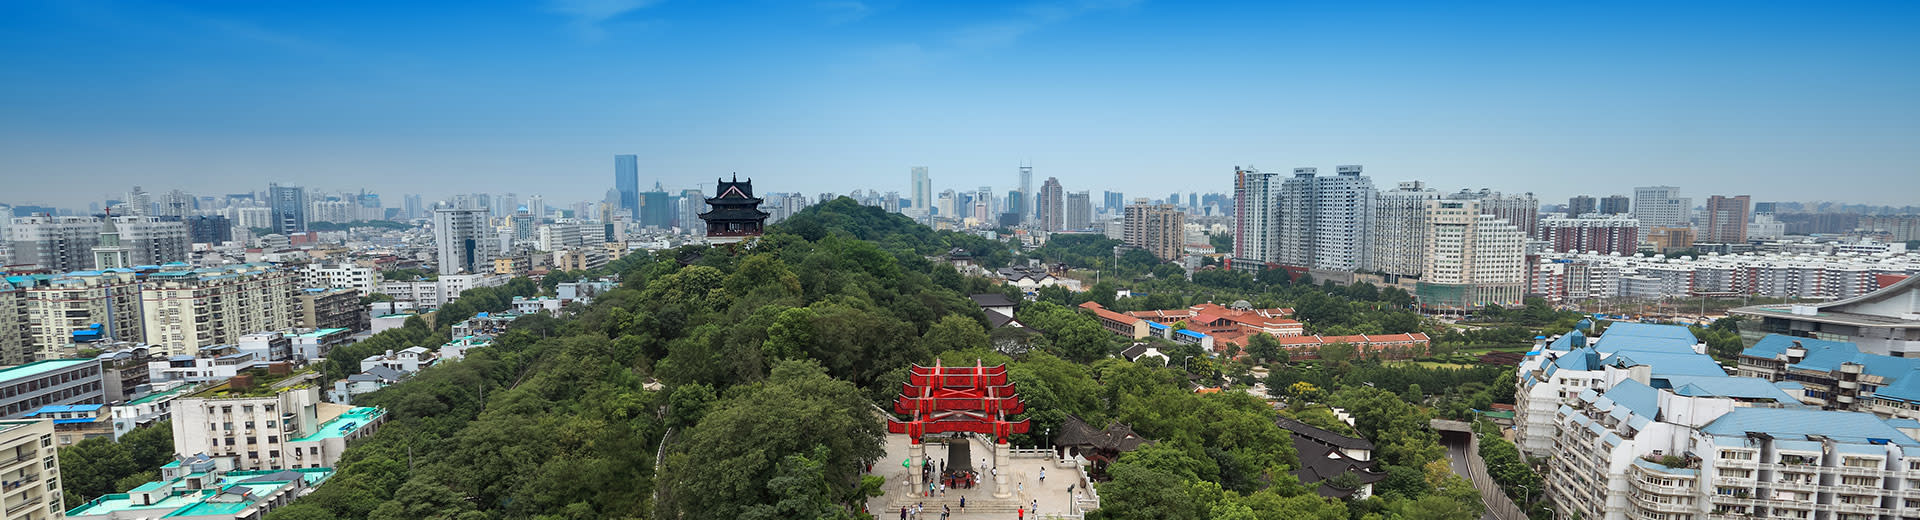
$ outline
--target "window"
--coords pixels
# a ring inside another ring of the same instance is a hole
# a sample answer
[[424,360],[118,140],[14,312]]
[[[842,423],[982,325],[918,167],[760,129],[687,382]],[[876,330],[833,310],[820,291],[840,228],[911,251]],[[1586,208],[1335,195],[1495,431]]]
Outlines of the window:
[[269,458],[279,458],[280,454],[279,450],[269,450]]
[[278,443],[278,435],[269,435],[267,439],[267,443]]

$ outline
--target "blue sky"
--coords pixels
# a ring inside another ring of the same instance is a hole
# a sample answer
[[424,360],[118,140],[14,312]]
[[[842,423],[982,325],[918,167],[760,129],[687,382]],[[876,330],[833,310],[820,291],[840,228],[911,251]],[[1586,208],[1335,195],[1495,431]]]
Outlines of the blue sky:
[[28,2],[0,3],[0,172],[9,182],[0,202],[82,205],[136,185],[206,194],[259,189],[271,181],[331,190],[369,188],[397,201],[400,193],[509,192],[543,195],[551,203],[599,198],[611,184],[612,154],[640,154],[643,182],[695,188],[728,171],[754,177],[762,191],[907,190],[909,166],[929,165],[937,189],[1009,188],[1022,160],[1074,191],[1227,192],[1235,164],[1267,169],[1362,163],[1378,185],[1419,178],[1443,189],[1490,187],[1563,202],[1568,195],[1629,193],[1635,185],[1674,184],[1698,202],[1710,194],[1752,194],[1759,200],[1831,200],[1904,205],[1920,196],[1920,3],[1783,2],[1641,3],[1184,2],[1108,0],[1018,2],[581,0],[510,2]]

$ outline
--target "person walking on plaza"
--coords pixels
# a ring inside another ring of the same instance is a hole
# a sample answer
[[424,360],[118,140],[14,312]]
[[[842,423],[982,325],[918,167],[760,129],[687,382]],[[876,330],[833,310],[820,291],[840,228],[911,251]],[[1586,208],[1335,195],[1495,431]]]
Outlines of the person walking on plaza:
[[960,510],[964,513],[966,506],[966,497],[961,495],[959,502]]
[[1038,479],[1040,483],[1044,483],[1046,476],[1046,472],[1044,467],[1039,470],[1039,474]]
[[1017,520],[1024,520],[1025,510],[1024,506],[1017,508]]

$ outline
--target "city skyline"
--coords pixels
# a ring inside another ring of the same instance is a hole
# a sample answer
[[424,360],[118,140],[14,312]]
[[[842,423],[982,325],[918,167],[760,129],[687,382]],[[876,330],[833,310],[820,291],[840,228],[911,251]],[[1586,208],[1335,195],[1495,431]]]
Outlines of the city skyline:
[[[554,201],[600,200],[608,188],[607,156],[636,153],[641,184],[693,189],[733,171],[762,180],[767,191],[909,190],[907,168],[929,166],[935,191],[972,188],[981,179],[1003,192],[1025,164],[1075,190],[1229,193],[1233,165],[1279,171],[1307,165],[1362,164],[1381,185],[1414,179],[1436,186],[1534,193],[1543,202],[1631,193],[1633,187],[1672,184],[1693,200],[1735,191],[1762,200],[1908,205],[1920,185],[1920,101],[1902,93],[1920,89],[1920,72],[1909,66],[1920,37],[1902,29],[1916,8],[1907,4],[1858,4],[1847,10],[1797,6],[1639,4],[1591,12],[1579,6],[1451,6],[1384,13],[1317,4],[1194,7],[1168,3],[1120,1],[946,6],[845,3],[766,7],[748,12],[684,3],[638,2],[600,9],[570,1],[486,7],[384,6],[377,17],[289,4],[202,7],[147,4],[21,3],[0,7],[0,51],[12,64],[0,85],[10,116],[0,123],[0,166],[10,179],[9,202],[77,207],[135,185],[207,195],[277,183],[314,189],[369,188],[382,193],[537,192]],[[1228,39],[1218,28],[1272,23],[1267,40]],[[1127,36],[1149,27],[1163,35],[1147,46]],[[1202,179],[1168,190],[1165,179]]]

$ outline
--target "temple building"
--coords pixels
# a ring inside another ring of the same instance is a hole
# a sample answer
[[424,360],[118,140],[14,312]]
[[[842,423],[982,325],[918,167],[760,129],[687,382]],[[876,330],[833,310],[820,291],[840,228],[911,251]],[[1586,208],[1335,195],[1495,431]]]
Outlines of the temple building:
[[708,241],[715,243],[732,243],[761,235],[769,213],[758,209],[763,200],[754,196],[750,179],[744,182],[739,181],[736,174],[731,181],[717,179],[716,196],[705,200],[711,209],[697,216],[706,223]]

